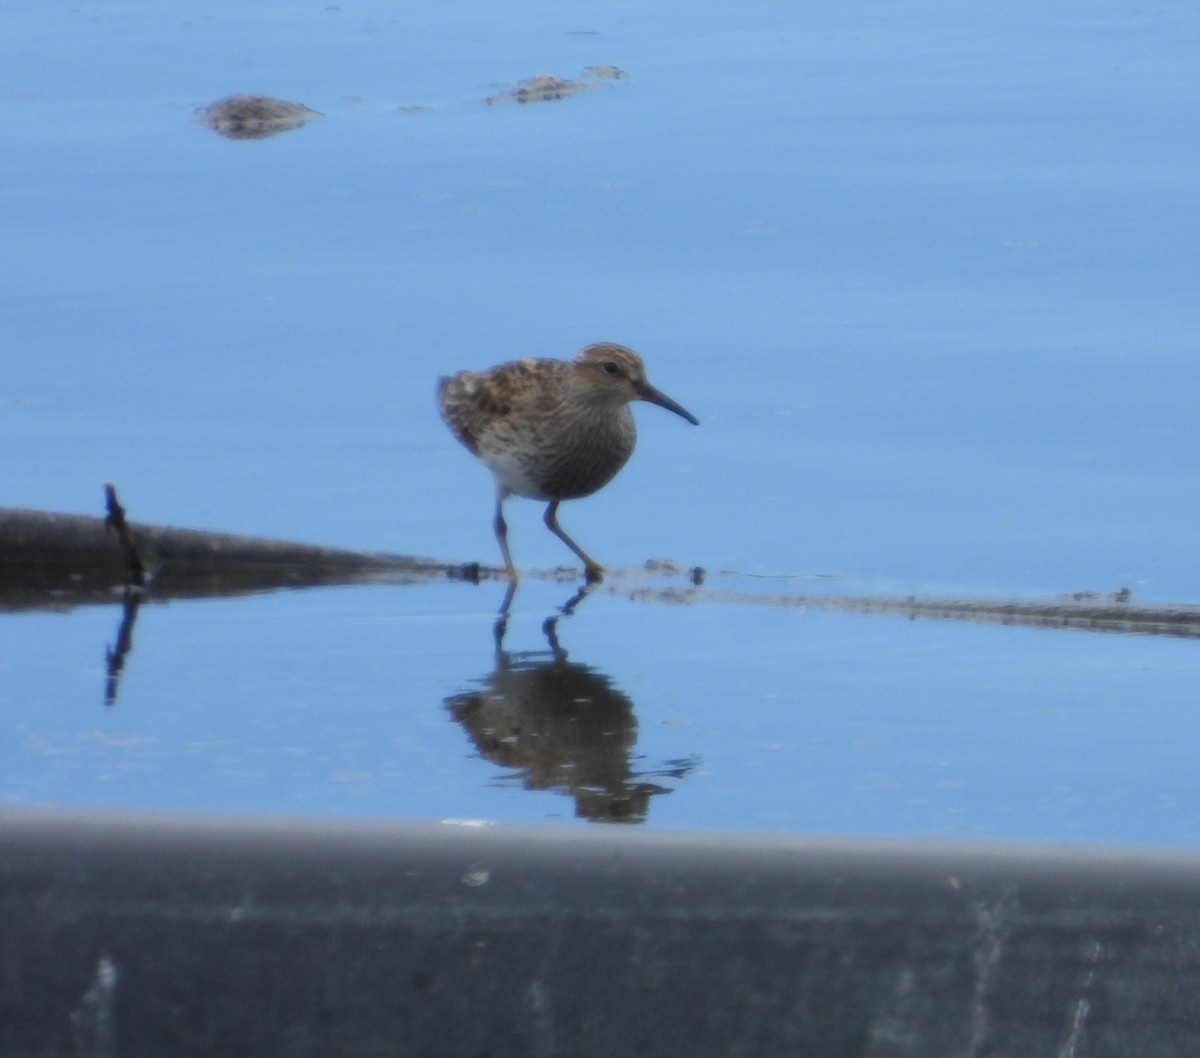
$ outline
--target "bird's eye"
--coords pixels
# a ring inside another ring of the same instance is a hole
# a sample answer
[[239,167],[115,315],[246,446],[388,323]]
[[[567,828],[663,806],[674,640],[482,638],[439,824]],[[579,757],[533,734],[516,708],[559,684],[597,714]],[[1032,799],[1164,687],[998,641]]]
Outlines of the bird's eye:
[[602,364],[602,368],[607,375],[615,376],[620,374],[620,366],[615,362],[611,361],[607,361]]

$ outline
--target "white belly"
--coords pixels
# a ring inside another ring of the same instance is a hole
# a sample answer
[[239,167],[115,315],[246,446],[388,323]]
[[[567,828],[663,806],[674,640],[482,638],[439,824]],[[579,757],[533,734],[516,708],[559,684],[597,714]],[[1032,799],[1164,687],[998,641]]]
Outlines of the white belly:
[[528,475],[525,462],[506,452],[482,455],[484,462],[495,476],[498,486],[514,495],[537,500],[550,500],[550,496],[546,495]]

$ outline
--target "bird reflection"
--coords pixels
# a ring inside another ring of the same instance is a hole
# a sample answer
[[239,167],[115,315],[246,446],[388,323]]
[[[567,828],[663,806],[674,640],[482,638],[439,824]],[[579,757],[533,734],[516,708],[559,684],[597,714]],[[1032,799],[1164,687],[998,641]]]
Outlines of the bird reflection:
[[638,737],[633,702],[603,674],[583,664],[570,661],[557,636],[557,620],[573,611],[587,594],[586,588],[543,624],[549,650],[510,654],[503,646],[508,614],[502,614],[495,624],[495,670],[479,681],[483,689],[454,695],[445,701],[452,716],[462,725],[481,755],[499,766],[518,771],[527,790],[558,790],[574,798],[577,816],[596,822],[644,822],[653,796],[671,791],[647,779],[651,777],[683,777],[696,765],[694,760],[670,762],[656,771],[634,771],[630,756]]

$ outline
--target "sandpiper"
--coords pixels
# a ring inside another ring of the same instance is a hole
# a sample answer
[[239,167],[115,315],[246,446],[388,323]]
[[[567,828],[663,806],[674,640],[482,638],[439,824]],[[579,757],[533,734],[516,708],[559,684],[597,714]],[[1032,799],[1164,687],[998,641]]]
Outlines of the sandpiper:
[[509,550],[503,504],[510,494],[549,502],[544,515],[546,526],[583,561],[588,583],[602,579],[603,568],[577,545],[557,523],[557,509],[561,501],[589,496],[611,481],[631,456],[636,442],[636,426],[628,404],[635,400],[648,401],[676,413],[694,425],[700,424],[691,413],[648,383],[642,358],[629,347],[605,341],[587,346],[571,361],[529,358],[507,363],[482,372],[465,371],[439,380],[438,397],[442,418],[458,440],[489,467],[497,482],[497,501],[494,528],[510,580],[514,586],[519,578]]

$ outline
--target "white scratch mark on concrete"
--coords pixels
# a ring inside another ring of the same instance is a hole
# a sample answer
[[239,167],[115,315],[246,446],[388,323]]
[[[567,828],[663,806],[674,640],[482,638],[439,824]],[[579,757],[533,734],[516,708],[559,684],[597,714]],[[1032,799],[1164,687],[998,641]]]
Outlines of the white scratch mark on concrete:
[[80,1005],[70,1015],[78,1055],[82,1058],[115,1058],[114,1027],[114,1001],[120,975],[117,965],[111,957],[104,955],[98,960],[96,973],[92,983],[81,999]]

